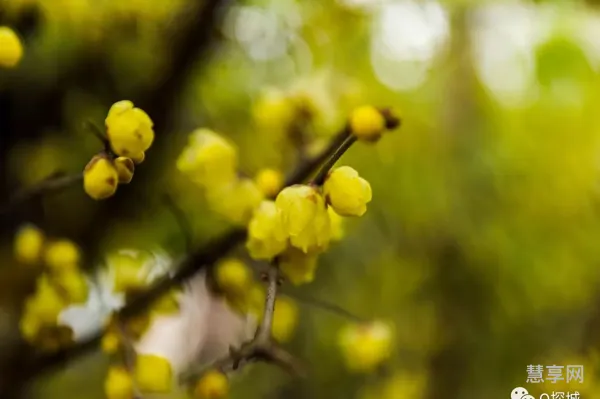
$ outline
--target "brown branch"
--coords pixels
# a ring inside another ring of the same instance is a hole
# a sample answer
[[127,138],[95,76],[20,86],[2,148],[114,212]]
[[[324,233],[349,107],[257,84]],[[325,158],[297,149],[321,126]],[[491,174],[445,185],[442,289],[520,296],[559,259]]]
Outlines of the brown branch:
[[70,187],[80,184],[83,180],[83,172],[70,175],[53,175],[30,187],[24,189],[18,192],[9,199],[0,209],[0,216],[6,215],[13,211],[21,204],[26,202],[54,192],[58,192]]
[[[304,368],[296,358],[278,345],[274,340],[272,336],[272,327],[280,278],[279,268],[276,259],[270,266],[265,276],[267,283],[267,290],[263,315],[262,320],[258,327],[254,338],[250,341],[242,345],[239,349],[231,348],[229,356],[217,361],[208,367],[208,369],[215,369],[225,373],[237,370],[242,366],[256,362],[261,361],[273,364],[283,369],[292,375],[299,376],[303,376],[305,372]],[[194,372],[190,372],[181,378],[182,383],[191,383],[197,378],[198,374]]]
[[271,338],[271,333],[278,287],[279,273],[279,267],[276,259],[270,266],[266,274],[267,288],[264,311],[262,322],[259,327],[255,338],[255,342],[263,343],[264,344],[269,342]]
[[323,185],[331,169],[339,159],[356,141],[356,136],[352,135],[348,132],[348,136],[334,154],[323,165],[318,173],[312,181],[311,184],[318,186]]

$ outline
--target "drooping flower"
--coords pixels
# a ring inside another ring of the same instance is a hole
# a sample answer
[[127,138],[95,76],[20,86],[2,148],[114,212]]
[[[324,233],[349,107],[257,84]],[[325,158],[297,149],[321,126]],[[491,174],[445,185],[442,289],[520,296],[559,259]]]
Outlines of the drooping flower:
[[367,204],[372,200],[372,192],[370,184],[364,179],[360,177],[357,171],[348,166],[342,166],[331,171],[324,183],[324,193],[328,202],[337,213],[342,216],[362,216],[367,210]]
[[250,255],[254,259],[263,259],[268,260],[273,258],[280,253],[286,248],[288,236],[283,229],[280,216],[274,201],[263,201],[254,212],[253,216],[248,225],[248,239],[246,245]]
[[135,105],[129,100],[122,100],[112,105],[105,120],[107,131],[107,135],[113,150],[117,155],[130,158],[135,162],[140,163],[144,158],[144,153],[151,147],[155,136],[153,128],[153,122],[145,111],[133,106]]
[[330,219],[324,199],[318,191],[313,187],[306,185],[293,185],[282,190],[277,197],[275,203],[281,218],[283,228],[286,234],[289,235],[291,244],[306,253],[321,251],[328,245],[331,237],[331,232]]

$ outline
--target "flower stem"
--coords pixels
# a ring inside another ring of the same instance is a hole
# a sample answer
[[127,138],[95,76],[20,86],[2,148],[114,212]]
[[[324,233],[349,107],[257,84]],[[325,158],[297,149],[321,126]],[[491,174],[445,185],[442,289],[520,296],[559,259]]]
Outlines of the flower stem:
[[278,285],[279,273],[279,269],[277,259],[270,266],[267,272],[267,279],[268,283],[264,310],[263,319],[258,329],[255,340],[260,343],[266,343],[270,341],[271,337],[272,324],[273,322]]
[[323,165],[316,176],[313,179],[311,183],[312,185],[319,186],[323,185],[331,169],[335,164],[341,157],[356,141],[356,136],[348,135],[338,148],[333,154]]

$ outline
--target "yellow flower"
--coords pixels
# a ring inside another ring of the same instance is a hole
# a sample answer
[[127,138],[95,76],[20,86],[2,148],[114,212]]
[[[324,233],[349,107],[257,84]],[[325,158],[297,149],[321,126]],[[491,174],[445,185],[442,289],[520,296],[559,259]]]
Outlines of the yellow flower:
[[11,28],[4,26],[0,26],[0,67],[12,68],[18,65],[23,55],[23,47],[20,39],[15,32]]
[[31,264],[35,263],[40,259],[45,239],[44,234],[40,229],[33,225],[28,224],[21,227],[17,232],[14,243],[14,250],[15,256],[19,262],[26,264]]
[[295,248],[290,248],[279,257],[279,266],[284,275],[289,279],[292,284],[299,285],[312,282],[314,279],[315,271],[317,266],[318,256],[317,254],[307,254]]
[[120,348],[121,342],[119,334],[116,331],[110,330],[105,332],[102,338],[101,345],[103,351],[108,354],[113,354],[117,352]]
[[246,245],[250,255],[254,259],[271,259],[280,253],[286,248],[288,236],[284,232],[280,216],[274,201],[262,201],[258,208],[254,211],[253,216],[248,225],[248,239]]
[[85,168],[83,173],[84,183],[84,190],[92,199],[99,200],[107,198],[115,194],[119,179],[117,170],[112,161],[105,156],[97,155],[92,158]]
[[184,149],[177,160],[177,168],[194,182],[205,187],[213,187],[221,185],[227,185],[236,179],[237,175],[238,157],[236,148],[227,140],[209,129],[198,129],[190,134],[188,145]]
[[68,270],[57,275],[54,280],[59,288],[63,291],[69,303],[76,304],[86,303],[88,295],[88,286],[85,278],[79,270]]
[[41,324],[56,324],[58,316],[62,311],[66,304],[64,300],[50,283],[46,277],[42,275],[37,282],[37,289],[34,295],[27,300],[25,306],[25,312],[30,314]]
[[108,371],[104,386],[104,389],[107,399],[132,399],[134,395],[134,387],[132,378],[126,370],[122,367],[118,367],[112,366]]
[[218,399],[225,398],[229,392],[229,384],[227,376],[218,370],[210,370],[201,377],[196,385],[193,395],[199,399]]
[[256,183],[265,196],[270,198],[275,196],[279,191],[281,189],[284,182],[284,176],[280,171],[273,169],[266,168],[259,171],[255,178]]
[[290,237],[291,244],[305,252],[313,252],[323,250],[329,243],[331,236],[331,232],[330,219],[324,199],[315,188],[305,185],[296,185],[284,188],[277,197],[275,203],[281,218],[283,229]]
[[227,294],[234,296],[241,297],[251,288],[253,277],[251,270],[241,260],[230,258],[221,260],[216,266],[215,273],[215,278],[219,288]]
[[339,241],[343,238],[345,234],[344,225],[344,218],[335,212],[332,207],[328,207],[328,212],[330,217],[331,229],[331,241]]
[[114,292],[125,292],[142,288],[148,283],[146,274],[144,272],[144,266],[149,258],[138,252],[125,250],[110,254],[107,258],[107,262],[114,276]]
[[297,116],[297,110],[294,101],[284,93],[278,90],[269,90],[264,92],[259,99],[254,104],[252,110],[253,117],[257,125],[261,130],[278,132],[287,131]]
[[275,309],[273,317],[272,330],[272,334],[274,339],[281,343],[288,342],[293,337],[298,321],[298,313],[299,313],[297,305],[290,299],[286,297],[278,297],[275,304]]
[[53,273],[61,273],[69,270],[73,270],[78,268],[81,258],[80,250],[76,244],[69,240],[63,239],[51,243],[47,246],[44,259],[47,266]]
[[123,157],[119,157],[115,159],[114,163],[118,176],[118,182],[121,184],[126,184],[130,183],[133,177],[135,169],[134,161],[129,158]]
[[254,211],[262,201],[264,197],[256,185],[251,179],[235,179],[232,183],[207,191],[207,200],[211,210],[224,217],[231,222],[240,225],[244,225],[248,223]]
[[161,393],[168,392],[172,389],[173,383],[173,378],[171,366],[168,360],[162,357],[153,355],[142,354],[137,356],[135,371],[135,380],[139,389],[144,392]]
[[370,202],[372,198],[372,191],[369,183],[364,179],[359,176],[357,171],[348,166],[343,166],[337,168],[330,172],[325,182],[323,189],[328,202],[333,208],[336,213],[342,216],[362,216],[367,210],[366,204]]
[[29,342],[34,342],[37,338],[40,331],[41,325],[39,320],[34,313],[30,312],[25,312],[21,317],[19,324],[19,326],[22,336]]
[[378,321],[367,324],[361,325],[350,325],[340,331],[339,342],[347,367],[352,371],[359,372],[370,372],[391,356],[393,332],[391,326],[381,321]]
[[363,106],[355,109],[351,115],[350,120],[350,128],[352,133],[360,140],[371,142],[378,140],[385,130],[386,126],[385,118],[377,109],[371,106]]
[[107,134],[112,148],[117,155],[132,158],[134,161],[144,159],[142,154],[150,148],[154,140],[153,122],[150,118],[143,110],[136,108],[132,102],[127,100],[122,100],[112,105],[105,120],[107,130]]

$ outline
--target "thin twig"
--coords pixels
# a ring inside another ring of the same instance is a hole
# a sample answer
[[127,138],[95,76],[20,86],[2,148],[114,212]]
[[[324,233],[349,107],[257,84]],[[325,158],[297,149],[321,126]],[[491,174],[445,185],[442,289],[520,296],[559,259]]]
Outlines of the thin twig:
[[276,301],[279,276],[279,267],[276,259],[270,266],[267,272],[267,288],[263,319],[258,329],[255,340],[265,343],[269,342],[271,337],[271,333]]
[[324,163],[319,172],[312,181],[312,185],[318,186],[322,185],[325,181],[331,169],[340,158],[356,141],[356,136],[349,135],[346,139],[333,155]]
[[368,320],[361,317],[336,304],[315,298],[305,295],[294,293],[285,292],[285,296],[286,295],[302,304],[326,311],[330,313],[352,321],[360,323]]
[[92,133],[102,144],[104,148],[104,151],[108,153],[111,152],[111,148],[110,143],[107,136],[106,135],[96,124],[90,121],[85,121],[84,123],[84,127]]
[[315,169],[332,156],[337,150],[346,140],[351,135],[347,127],[345,127],[332,139],[327,147],[319,154],[315,157],[299,163],[298,167],[287,177],[283,187],[290,186],[296,184],[302,183],[314,173]]
[[60,191],[79,184],[83,181],[83,172],[70,175],[53,175],[32,186],[19,191],[0,208],[0,215],[4,215],[13,211],[21,204],[46,194]]
[[[272,336],[272,327],[276,303],[277,294],[279,283],[279,268],[276,259],[270,266],[266,274],[267,286],[267,290],[263,315],[262,320],[253,339],[249,342],[243,344],[241,348],[237,349],[231,348],[229,356],[219,360],[208,367],[211,369],[216,369],[226,373],[237,370],[241,367],[254,362],[263,361],[276,365],[293,375],[304,375],[304,370],[295,357],[277,345]],[[190,383],[201,373],[192,371],[182,376],[181,381],[185,383]]]

